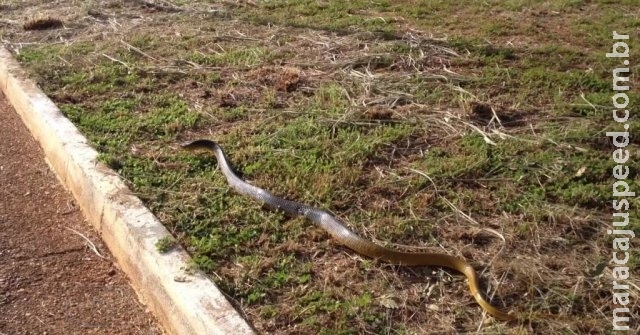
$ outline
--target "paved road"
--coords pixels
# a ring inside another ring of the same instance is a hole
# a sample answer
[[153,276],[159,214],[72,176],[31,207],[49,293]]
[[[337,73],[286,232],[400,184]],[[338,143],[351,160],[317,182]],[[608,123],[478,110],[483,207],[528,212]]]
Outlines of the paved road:
[[[39,334],[69,335],[74,334],[163,334],[155,318],[141,305],[123,273],[116,268],[108,251],[90,225],[84,221],[81,211],[75,206],[73,198],[60,184],[45,162],[42,151],[0,92],[0,335]],[[100,256],[91,249],[88,240],[94,244]]]

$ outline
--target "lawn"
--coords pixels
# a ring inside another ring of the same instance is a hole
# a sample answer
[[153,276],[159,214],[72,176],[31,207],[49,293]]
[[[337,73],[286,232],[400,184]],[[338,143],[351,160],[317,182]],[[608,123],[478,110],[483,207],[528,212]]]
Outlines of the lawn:
[[[100,160],[116,171],[193,256],[193,266],[207,273],[258,331],[265,334],[612,334],[613,297],[612,226],[613,145],[605,133],[622,129],[612,118],[612,72],[622,61],[604,56],[613,49],[612,31],[630,35],[629,130],[630,171],[626,179],[632,190],[640,190],[637,163],[640,158],[639,119],[640,10],[634,1],[466,1],[461,3],[430,1],[111,1],[1,1],[0,41],[13,52],[36,81],[100,152]],[[363,257],[338,244],[310,222],[271,211],[229,188],[213,156],[182,151],[179,143],[202,138],[217,140],[246,180],[283,197],[329,210],[362,236],[384,245],[405,250],[439,252],[467,258],[481,275],[484,292],[498,307],[531,315],[532,321],[509,323],[493,320],[475,303],[461,274],[440,268],[395,266]],[[640,239],[632,238],[629,261],[630,328],[639,329]],[[640,236],[640,196],[629,197],[629,230]],[[35,20],[61,20],[47,29],[30,30]],[[169,249],[173,241],[159,241],[159,250]]]

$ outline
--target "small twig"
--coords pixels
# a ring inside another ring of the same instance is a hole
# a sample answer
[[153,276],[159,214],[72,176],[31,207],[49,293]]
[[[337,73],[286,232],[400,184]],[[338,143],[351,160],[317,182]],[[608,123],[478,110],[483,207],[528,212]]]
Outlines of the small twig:
[[56,57],[65,63],[66,65],[71,66],[72,64],[62,57],[58,55]]
[[138,48],[135,47],[129,44],[123,40],[122,39],[119,41],[129,49],[134,51],[152,60],[157,61],[157,59],[149,55]]
[[78,235],[84,239],[87,243],[89,248],[99,257],[106,260],[107,258],[101,254],[100,254],[95,245],[91,240],[84,235],[77,231],[71,228],[67,227],[64,227],[67,229]]
[[462,77],[462,75],[460,75],[460,74],[453,71],[446,67],[448,66],[444,65],[443,66],[443,71],[447,72],[447,73]]
[[463,123],[477,132],[482,135],[486,143],[490,144],[491,145],[498,145],[493,141],[492,141],[486,133],[477,127],[469,123],[463,121],[462,123]]
[[580,97],[590,106],[596,111],[597,111],[597,107],[593,105],[590,101],[587,100],[583,92],[581,92]]
[[[538,136],[542,141],[531,140],[520,138],[500,132],[496,131],[497,130],[492,130],[493,133],[500,135],[500,137],[504,139],[508,138],[523,141],[529,143],[541,143],[545,141],[549,142],[559,147],[573,149],[582,152],[586,152],[589,150],[584,148],[564,143],[558,143],[551,139],[546,137]],[[533,133],[536,135],[535,130],[531,127]]]
[[420,175],[424,177],[428,180],[430,181],[433,186],[436,193],[437,194],[439,194],[439,192],[436,185],[434,181],[430,176],[423,172],[412,168],[407,168],[407,170]]
[[475,100],[479,100],[475,95],[459,86],[452,85],[448,85],[454,90],[468,95]]
[[237,40],[256,41],[262,41],[262,39],[258,39],[244,36],[221,35],[215,35],[211,36],[217,41],[229,41]]
[[494,120],[498,120],[497,121],[500,127],[502,127],[502,125],[501,121],[498,116],[493,107],[490,107],[491,111],[493,115],[489,123],[490,125]]
[[[495,259],[502,251],[506,244],[506,239],[504,235],[494,229],[490,228],[481,227],[480,229],[491,233],[495,235],[500,238],[503,242],[502,246],[498,253],[492,258],[489,264],[493,263]],[[440,198],[444,201],[454,210],[477,227],[481,225],[475,220],[468,215],[464,213],[460,210],[452,203],[447,199],[440,196]],[[430,181],[433,185],[437,195],[438,191],[435,183],[432,178],[425,173],[411,168],[406,168],[410,171],[420,175],[424,177]]]
[[131,70],[131,67],[126,63],[110,56],[106,54],[102,53],[102,57],[103,56],[113,61],[121,64],[127,68],[127,69]]
[[513,178],[443,178],[448,181],[461,182],[476,182],[480,181],[497,182],[501,182],[510,181],[512,182],[517,180]]
[[458,209],[456,206],[447,199],[443,197],[441,198],[455,211],[467,220],[472,223],[475,227],[480,227],[481,231],[482,230],[483,230],[487,231],[495,235],[500,238],[503,242],[503,245],[506,244],[506,240],[504,236],[500,233],[494,229],[481,227],[480,226],[480,225],[476,220],[472,218],[467,214]]

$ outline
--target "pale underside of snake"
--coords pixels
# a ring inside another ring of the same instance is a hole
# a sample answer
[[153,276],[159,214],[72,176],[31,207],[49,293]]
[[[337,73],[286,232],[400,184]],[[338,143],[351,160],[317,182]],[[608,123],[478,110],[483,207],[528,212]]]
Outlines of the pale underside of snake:
[[342,222],[324,210],[281,198],[246,182],[234,173],[230,163],[221,147],[215,142],[203,139],[183,144],[182,148],[189,150],[203,149],[213,152],[217,159],[220,169],[226,178],[229,185],[236,191],[268,206],[275,209],[281,210],[292,216],[302,216],[308,219],[328,232],[335,240],[359,254],[393,264],[412,266],[437,266],[455,270],[465,275],[472,295],[479,305],[488,313],[497,319],[508,321],[518,319],[513,314],[509,314],[491,305],[483,296],[480,291],[477,274],[472,266],[464,259],[445,254],[435,253],[416,253],[399,251],[384,247],[364,239],[352,231]]

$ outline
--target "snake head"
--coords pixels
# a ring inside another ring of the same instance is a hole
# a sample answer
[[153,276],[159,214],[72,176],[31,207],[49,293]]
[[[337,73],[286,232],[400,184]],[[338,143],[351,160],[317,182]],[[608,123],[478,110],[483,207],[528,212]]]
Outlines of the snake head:
[[207,150],[211,150],[213,151],[219,148],[219,145],[215,142],[210,140],[204,139],[200,139],[193,141],[189,142],[185,142],[181,144],[181,148],[183,149],[192,151],[193,150],[203,149]]

